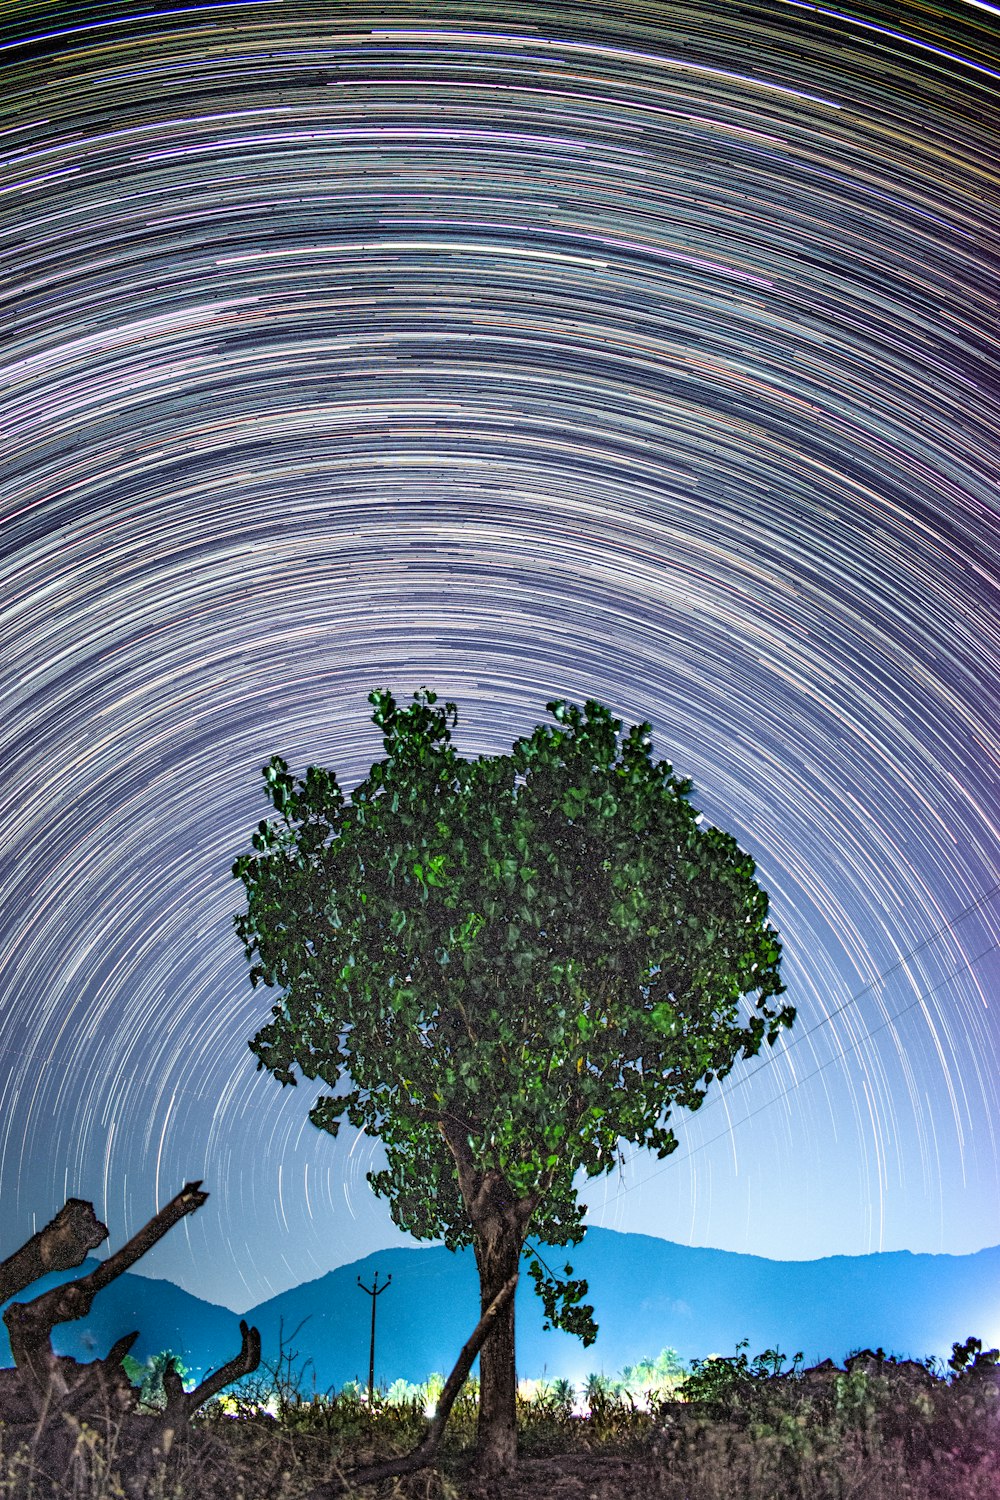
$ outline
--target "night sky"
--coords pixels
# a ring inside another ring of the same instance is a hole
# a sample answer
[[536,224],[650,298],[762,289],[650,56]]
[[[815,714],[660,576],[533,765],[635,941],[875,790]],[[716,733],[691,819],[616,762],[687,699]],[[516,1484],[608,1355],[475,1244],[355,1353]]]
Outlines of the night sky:
[[[612,3],[242,3],[133,8],[10,4],[0,14],[0,1256],[74,1195],[93,1200],[117,1246],[190,1178],[203,1178],[212,1198],[138,1267],[236,1309],[403,1238],[364,1182],[379,1146],[346,1130],[336,1144],[306,1121],[317,1086],[281,1090],[246,1047],[276,997],[252,989],[231,921],[243,895],[229,868],[267,811],[259,770],[272,754],[329,765],[350,788],[382,750],[366,695],[428,686],[458,703],[461,751],[496,754],[544,718],[547,699],[597,697],[626,722],[651,721],[656,752],[695,781],[697,806],[754,854],[782,940],[796,1029],[677,1124],[682,1147],[666,1164],[641,1155],[585,1192],[592,1223],[788,1259],[889,1249],[962,1253],[1000,1242],[1000,515],[1000,9],[984,4]],[[1000,1292],[977,1334],[1000,1336]]]

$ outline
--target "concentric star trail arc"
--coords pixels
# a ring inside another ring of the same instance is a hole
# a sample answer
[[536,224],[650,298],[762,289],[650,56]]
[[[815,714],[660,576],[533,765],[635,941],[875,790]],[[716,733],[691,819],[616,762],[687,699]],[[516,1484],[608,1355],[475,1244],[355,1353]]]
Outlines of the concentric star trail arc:
[[335,1143],[307,1125],[310,1086],[280,1091],[246,1049],[270,1002],[250,988],[231,922],[240,894],[228,871],[265,811],[258,771],[271,754],[330,765],[349,788],[381,751],[366,694],[428,686],[459,704],[462,751],[495,754],[543,718],[548,699],[597,697],[626,722],[651,721],[657,750],[694,781],[697,806],[752,852],[771,899],[800,1030],[761,1067],[749,1062],[702,1113],[677,1120],[682,1149],[661,1173],[640,1156],[586,1191],[594,1223],[786,1258],[890,1248],[963,1252],[1000,1241],[998,1114],[1000,519],[998,30],[989,4],[861,5],[510,3],[240,0],[139,12],[109,0],[51,8],[31,1],[0,20],[0,876],[0,1189],[6,1236],[23,1239],[71,1194],[93,1199],[117,1244],[187,1179],[203,1177],[213,1199],[185,1233],[148,1256],[148,1270],[237,1308],[401,1238],[363,1180],[379,1151],[365,1136]]

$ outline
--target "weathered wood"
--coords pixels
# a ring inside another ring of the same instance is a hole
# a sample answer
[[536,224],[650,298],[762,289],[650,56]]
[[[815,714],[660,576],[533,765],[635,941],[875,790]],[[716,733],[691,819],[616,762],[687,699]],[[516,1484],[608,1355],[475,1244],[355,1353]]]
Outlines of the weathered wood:
[[51,1221],[27,1241],[22,1247],[0,1264],[0,1303],[7,1301],[51,1271],[71,1269],[81,1264],[91,1250],[96,1249],[108,1236],[107,1227],[98,1221],[91,1203],[75,1198],[68,1200]]
[[[71,1382],[67,1379],[67,1391],[61,1403],[61,1412],[78,1415],[99,1410],[108,1414],[119,1414],[134,1410],[136,1403],[134,1390],[122,1366],[122,1362],[140,1335],[135,1330],[117,1340],[105,1358],[78,1366],[80,1376]],[[64,1372],[69,1368],[69,1361],[58,1361]]]
[[255,1371],[260,1364],[261,1344],[259,1331],[240,1320],[241,1350],[228,1363],[207,1377],[191,1392],[185,1392],[179,1375],[171,1364],[163,1373],[163,1384],[166,1397],[164,1424],[175,1429],[184,1424],[196,1410],[225,1387]]
[[118,1251],[88,1275],[53,1289],[26,1303],[12,1303],[4,1313],[15,1365],[31,1376],[39,1387],[45,1389],[53,1379],[59,1394],[65,1394],[65,1387],[55,1367],[49,1341],[52,1328],[58,1323],[74,1321],[87,1315],[97,1293],[138,1260],[181,1218],[201,1207],[208,1198],[198,1181],[189,1183],[134,1236]]
[[[25,1302],[12,1302],[5,1313],[16,1370],[0,1372],[0,1413],[16,1435],[20,1431],[31,1441],[54,1485],[59,1486],[77,1461],[76,1440],[82,1424],[104,1433],[116,1444],[128,1493],[145,1494],[145,1480],[157,1462],[170,1450],[172,1435],[197,1408],[226,1385],[256,1369],[260,1360],[259,1332],[241,1323],[242,1347],[233,1359],[188,1394],[172,1365],[165,1374],[166,1409],[159,1419],[139,1411],[139,1394],[128,1380],[121,1363],[139,1335],[136,1331],[119,1338],[105,1358],[85,1364],[53,1354],[50,1337],[54,1325],[86,1316],[97,1293],[131,1266],[176,1223],[208,1200],[199,1182],[191,1182],[118,1251],[89,1274]],[[20,1289],[44,1271],[76,1265],[108,1235],[94,1217],[92,1205],[71,1199],[56,1220],[4,1264],[10,1286],[18,1280]]]

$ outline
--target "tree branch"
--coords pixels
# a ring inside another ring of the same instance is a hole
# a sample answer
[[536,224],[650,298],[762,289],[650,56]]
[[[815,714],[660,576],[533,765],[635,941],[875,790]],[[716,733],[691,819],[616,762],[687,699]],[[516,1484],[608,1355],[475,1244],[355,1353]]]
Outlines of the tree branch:
[[466,1132],[448,1119],[439,1120],[439,1128],[455,1162],[459,1180],[460,1191],[470,1213],[483,1186],[483,1174],[478,1170],[475,1159],[468,1141]]
[[[181,1389],[182,1403],[175,1403],[183,1421],[218,1392],[235,1381],[254,1372],[259,1366],[261,1355],[261,1338],[258,1330],[241,1319],[240,1326],[242,1343],[240,1352],[225,1365],[206,1378],[191,1392],[184,1394],[180,1379],[171,1365],[169,1373]],[[164,1388],[167,1393],[167,1410],[170,1414],[172,1389],[168,1384],[168,1371],[164,1371]]]
[[429,1422],[424,1439],[418,1448],[406,1455],[350,1471],[309,1491],[303,1500],[333,1500],[352,1488],[413,1472],[432,1463],[440,1444],[449,1415],[474,1361],[493,1328],[497,1318],[515,1292],[518,1276],[516,1272],[507,1281],[488,1306],[462,1350],[443,1388],[434,1416]]
[[95,1295],[140,1258],[178,1221],[204,1204],[209,1194],[200,1191],[200,1181],[189,1183],[124,1246],[87,1276],[52,1289],[27,1303],[12,1303],[3,1314],[9,1333],[12,1354],[17,1367],[28,1371],[43,1389],[53,1376],[53,1357],[49,1341],[51,1330],[56,1324],[76,1320],[88,1315]]
[[99,1246],[107,1238],[108,1229],[95,1218],[93,1204],[74,1198],[68,1200],[52,1220],[11,1256],[0,1264],[0,1302],[5,1302],[49,1272],[74,1268],[82,1263],[88,1253]]

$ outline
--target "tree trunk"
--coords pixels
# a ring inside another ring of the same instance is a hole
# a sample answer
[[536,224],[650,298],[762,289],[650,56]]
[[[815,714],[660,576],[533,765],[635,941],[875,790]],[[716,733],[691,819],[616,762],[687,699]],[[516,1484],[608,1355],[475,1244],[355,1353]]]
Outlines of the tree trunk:
[[[495,1325],[480,1352],[480,1386],[477,1443],[477,1469],[484,1475],[509,1474],[515,1468],[517,1455],[515,1337],[515,1302],[512,1296],[497,1317]],[[475,1225],[474,1247],[479,1271],[481,1310],[484,1314],[493,1300],[511,1278],[516,1278],[524,1233],[512,1213],[490,1215]]]
[[387,1478],[405,1475],[429,1466],[436,1456],[449,1414],[475,1359],[491,1329],[493,1321],[508,1301],[513,1299],[517,1277],[512,1277],[481,1317],[474,1332],[464,1346],[443,1388],[434,1416],[430,1419],[423,1442],[407,1455],[350,1470],[308,1492],[303,1500],[332,1500],[357,1486],[368,1485]]
[[[482,1172],[471,1150],[470,1131],[460,1119],[449,1116],[439,1121],[439,1128],[455,1160],[460,1189],[471,1224],[480,1283],[481,1314],[485,1313],[508,1281],[516,1285],[521,1251],[531,1218],[541,1199],[539,1191],[518,1199],[502,1172],[492,1167]],[[514,1295],[500,1311],[480,1351],[480,1383],[476,1465],[482,1475],[510,1474],[517,1462],[515,1335]]]

